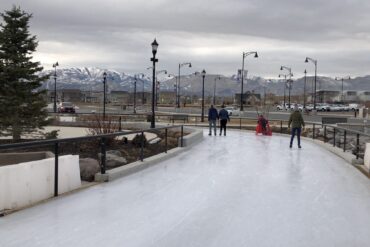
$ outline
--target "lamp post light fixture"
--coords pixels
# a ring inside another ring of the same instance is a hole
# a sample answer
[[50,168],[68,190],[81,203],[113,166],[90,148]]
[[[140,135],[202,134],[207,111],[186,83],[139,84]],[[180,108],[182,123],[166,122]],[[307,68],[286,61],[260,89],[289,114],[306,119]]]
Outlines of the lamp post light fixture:
[[242,57],[242,62],[241,79],[241,91],[240,102],[241,100],[240,105],[240,111],[243,111],[243,101],[244,97],[242,96],[244,96],[243,92],[244,78],[244,61],[247,56],[254,54],[254,58],[258,58],[258,53],[255,51],[251,52],[243,52]]
[[59,66],[58,62],[54,63],[52,66],[54,69],[55,67],[54,76],[54,101],[53,110],[55,114],[57,111],[57,103],[56,105],[57,99],[57,95],[56,86],[57,76],[56,69],[57,71],[57,66]]
[[315,71],[314,86],[314,105],[313,109],[316,110],[316,93],[317,95],[316,91],[317,77],[317,60],[307,57],[306,56],[305,63],[308,63],[310,60],[313,64],[314,62],[315,67]]
[[289,80],[286,80],[286,81],[288,88],[289,92],[288,103],[288,107],[290,110],[291,106],[291,92],[292,82],[291,78],[293,75],[291,71],[291,67],[281,66],[280,70],[284,70],[284,69],[288,71]]
[[341,85],[341,100],[343,104],[344,101],[344,88],[343,86],[344,80],[349,80],[352,78],[349,76],[347,77],[335,77],[335,80],[341,80],[342,84]]
[[190,68],[192,67],[191,62],[186,62],[184,63],[179,63],[178,72],[178,79],[177,90],[177,94],[176,99],[177,97],[177,107],[180,108],[180,71],[181,67],[186,66],[188,66]]
[[202,109],[201,118],[201,122],[204,122],[204,86],[206,71],[203,69],[202,73],[201,71],[202,81]]
[[214,85],[213,100],[213,105],[216,105],[216,80],[221,80],[221,76],[216,76],[214,80]]
[[106,107],[105,109],[106,101],[106,80],[107,74],[105,71],[103,74],[103,122],[105,121]]
[[152,91],[152,111],[151,124],[151,128],[155,128],[155,76],[156,78],[155,69],[155,65],[158,60],[156,57],[157,50],[158,48],[158,44],[156,40],[156,39],[152,42],[151,47],[152,45],[152,51],[153,57],[149,60],[153,62],[153,74]]

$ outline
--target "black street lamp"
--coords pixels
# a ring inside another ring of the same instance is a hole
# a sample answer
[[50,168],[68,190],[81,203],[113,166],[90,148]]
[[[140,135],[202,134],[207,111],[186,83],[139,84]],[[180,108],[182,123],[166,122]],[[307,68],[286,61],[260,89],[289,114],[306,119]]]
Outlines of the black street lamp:
[[305,76],[304,77],[304,88],[303,103],[303,109],[306,109],[306,86],[307,76],[307,72],[305,68],[304,72]]
[[216,80],[221,80],[221,76],[216,76],[214,80],[214,85],[213,100],[213,105],[216,105]]
[[308,63],[310,60],[313,64],[314,62],[315,67],[315,71],[314,86],[314,108],[312,109],[316,110],[316,93],[317,95],[316,91],[317,77],[317,60],[311,59],[313,58],[306,57],[305,62],[306,63]]
[[188,66],[190,69],[192,66],[190,62],[185,62],[187,63],[179,63],[178,73],[178,77],[177,92],[177,97],[176,95],[177,101],[177,107],[180,108],[180,71],[181,67],[186,66]]
[[153,57],[149,60],[153,62],[153,74],[152,91],[152,111],[151,124],[151,128],[155,128],[155,76],[156,78],[155,69],[155,63],[158,62],[158,59],[155,58],[157,52],[158,46],[158,42],[157,44],[156,38],[151,45],[152,47],[152,51]]
[[341,80],[342,83],[341,88],[341,95],[342,93],[341,97],[342,104],[344,101],[344,89],[343,84],[344,80],[349,80],[352,78],[349,76],[347,77],[340,77],[342,78],[338,77],[335,77],[335,80]]
[[203,68],[203,71],[201,72],[202,80],[202,109],[201,118],[201,122],[204,122],[204,84],[206,72]]
[[288,108],[291,109],[291,92],[292,82],[291,78],[293,75],[291,71],[291,67],[281,66],[280,70],[284,70],[285,69],[289,71],[288,76],[289,76],[289,80],[286,80],[289,92],[288,103]]
[[134,79],[134,92],[133,107],[133,113],[136,114],[136,91],[137,81],[137,77],[135,74]]
[[57,98],[56,83],[57,79],[57,75],[56,70],[58,65],[59,66],[58,62],[57,62],[52,65],[53,67],[54,68],[55,68],[54,75],[54,79],[55,83],[54,86],[54,103],[53,110],[55,114],[57,111],[57,103],[56,105]]
[[241,83],[241,91],[240,102],[241,100],[240,107],[240,111],[243,111],[243,100],[244,96],[243,93],[244,77],[244,61],[247,56],[250,55],[254,54],[254,58],[258,58],[258,53],[254,51],[252,52],[243,52],[242,61],[241,80],[242,78]]
[[107,74],[105,71],[103,74],[103,121],[105,121],[106,107],[105,109],[106,101],[106,80]]
[[286,94],[287,80],[287,76],[289,75],[285,74],[279,74],[278,78],[279,76],[279,78],[284,77],[285,80],[284,85],[284,96],[283,107],[286,111]]

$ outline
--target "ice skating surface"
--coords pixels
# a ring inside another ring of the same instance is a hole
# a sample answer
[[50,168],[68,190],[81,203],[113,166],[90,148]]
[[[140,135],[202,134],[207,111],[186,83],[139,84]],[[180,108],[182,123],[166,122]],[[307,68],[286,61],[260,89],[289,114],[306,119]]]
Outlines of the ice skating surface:
[[0,218],[0,247],[19,246],[70,246],[86,247],[97,246],[156,246],[160,247],[197,246],[201,247],[218,246],[348,246],[369,246],[370,240],[369,228],[370,224],[370,183],[367,178],[340,158],[308,141],[302,141],[303,149],[299,150],[296,145],[290,150],[288,137],[274,136],[256,136],[252,133],[233,131],[229,131],[227,136],[208,136],[206,131],[204,141],[194,147],[175,157],[142,171],[116,181],[95,186],[4,217]]

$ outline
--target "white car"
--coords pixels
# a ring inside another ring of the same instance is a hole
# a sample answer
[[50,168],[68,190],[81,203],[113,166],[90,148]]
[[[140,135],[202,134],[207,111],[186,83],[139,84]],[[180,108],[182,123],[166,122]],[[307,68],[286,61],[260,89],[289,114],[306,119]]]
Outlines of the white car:
[[241,112],[237,109],[233,107],[225,107],[225,111],[226,109],[229,115],[230,116],[235,115],[239,115],[240,113]]

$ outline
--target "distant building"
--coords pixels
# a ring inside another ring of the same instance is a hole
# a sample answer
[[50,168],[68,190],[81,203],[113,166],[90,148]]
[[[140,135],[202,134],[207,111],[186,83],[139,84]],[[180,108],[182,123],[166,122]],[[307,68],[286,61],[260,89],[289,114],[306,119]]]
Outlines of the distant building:
[[[253,92],[248,91],[243,94],[243,105],[256,105],[261,103],[261,95]],[[240,93],[236,93],[235,96],[235,104],[241,105],[240,104],[241,95]]]
[[129,103],[130,97],[130,95],[128,91],[111,91],[109,95],[109,100],[114,104],[124,105],[128,105],[130,102]]
[[[136,92],[136,104],[150,104],[152,99],[151,96],[152,94],[149,92]],[[134,92],[130,92],[129,95],[129,100],[130,104],[133,104],[134,100]]]
[[176,93],[173,91],[160,91],[158,94],[158,103],[161,104],[175,104],[176,100]]
[[[83,96],[83,95],[80,89],[58,89],[56,93],[57,93],[57,101],[60,102],[80,102]],[[54,101],[55,91],[53,90],[47,92],[47,96],[49,101],[52,102]]]
[[318,90],[316,94],[316,102],[319,103],[330,103],[337,102],[341,101],[341,91],[322,90],[321,90]]

